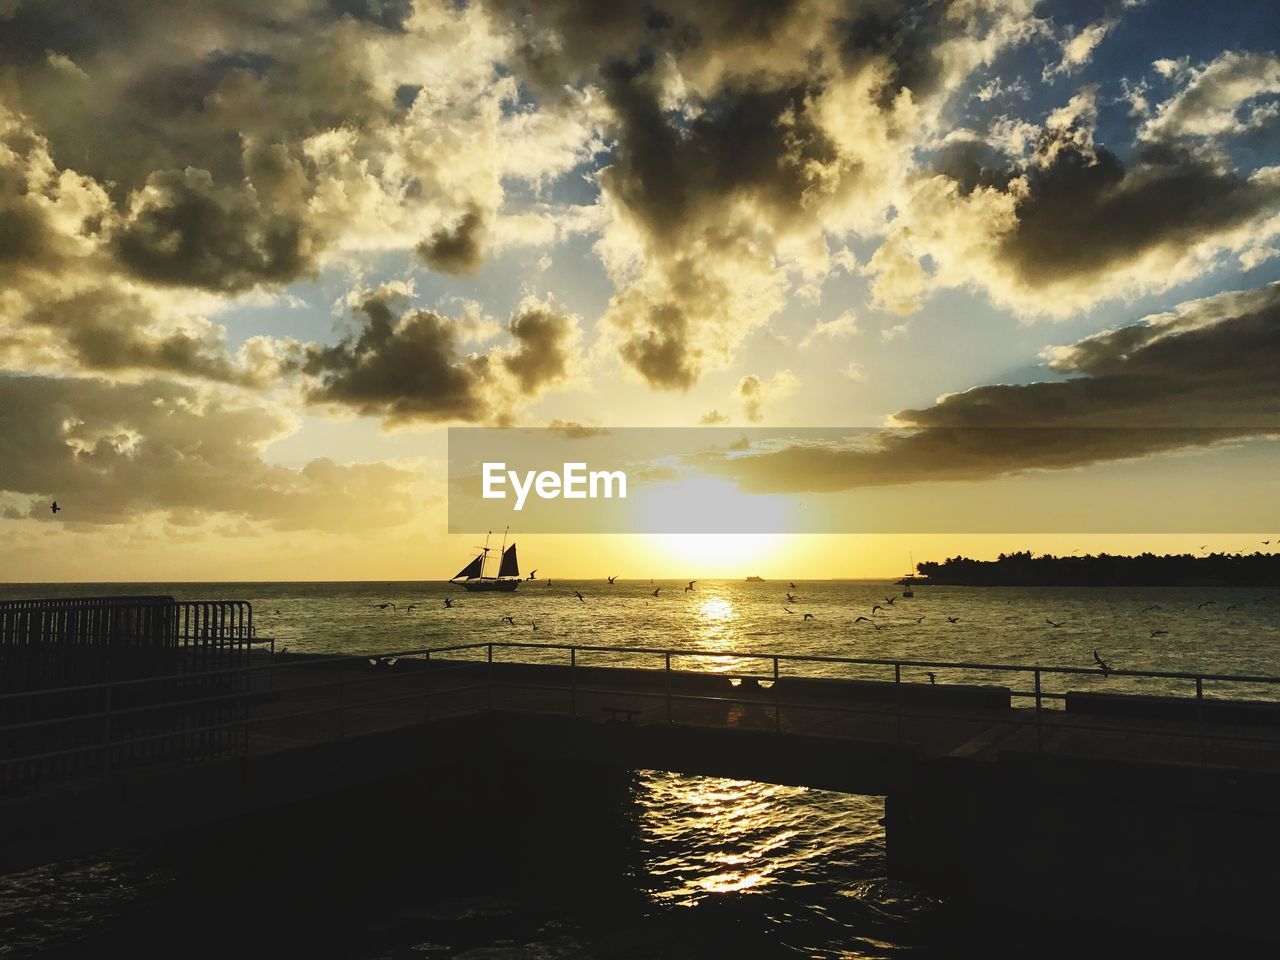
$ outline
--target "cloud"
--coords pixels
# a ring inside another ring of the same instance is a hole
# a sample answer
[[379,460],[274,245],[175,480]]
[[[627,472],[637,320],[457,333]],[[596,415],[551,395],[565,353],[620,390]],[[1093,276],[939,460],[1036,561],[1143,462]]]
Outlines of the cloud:
[[856,315],[852,310],[845,310],[834,319],[827,321],[821,321],[814,325],[800,342],[800,348],[805,349],[822,340],[853,336],[859,332]]
[[1087,25],[1077,30],[1069,30],[1060,47],[1060,60],[1056,65],[1046,66],[1042,78],[1047,82],[1051,82],[1056,76],[1067,75],[1077,72],[1089,62],[1096,48],[1119,21],[1113,18],[1105,18]]
[[7,422],[22,424],[22,429],[0,429],[0,491],[30,499],[22,516],[48,521],[48,500],[55,497],[64,508],[58,522],[75,525],[128,524],[154,512],[188,525],[219,517],[238,517],[273,529],[354,532],[400,524],[414,515],[410,486],[419,479],[416,471],[387,462],[342,465],[321,457],[295,469],[266,462],[261,454],[269,444],[297,429],[290,417],[234,396],[163,381],[121,384],[96,379],[0,376],[0,407]]
[[736,478],[749,490],[774,492],[854,489],[858,487],[953,480],[982,480],[1030,471],[1065,469],[1202,447],[1244,437],[1280,437],[1280,388],[1273,372],[1280,361],[1280,283],[1258,289],[1225,293],[1185,303],[1170,311],[1045,352],[1053,368],[1068,379],[1024,384],[988,385],[949,395],[927,408],[902,411],[892,419],[897,428],[836,443],[792,445],[770,452],[726,461],[715,468]]
[[[1159,106],[1139,132],[1141,139],[1149,141],[1173,141],[1181,139],[1210,139],[1242,133],[1271,121],[1276,115],[1275,100],[1260,105],[1256,100],[1280,94],[1280,61],[1274,54],[1228,51],[1201,67],[1188,69],[1170,61],[1157,61],[1156,67],[1164,76],[1182,76],[1184,83],[1177,93]],[[1242,108],[1253,103],[1253,109],[1246,114]]]
[[456,224],[438,230],[417,246],[417,253],[427,265],[438,272],[467,275],[475,273],[483,261],[482,238],[485,230],[483,218],[479,210],[473,207],[465,212]]
[[359,330],[333,345],[306,344],[290,367],[305,377],[304,393],[309,403],[347,409],[363,415],[380,417],[390,424],[445,422],[510,422],[519,399],[536,397],[548,387],[568,381],[574,374],[580,351],[580,331],[577,318],[557,312],[550,304],[527,298],[509,322],[513,347],[493,349],[489,354],[462,353],[458,323],[431,310],[412,310],[397,316],[395,309],[401,297],[377,290],[361,302],[358,309]]
[[766,381],[755,375],[748,375],[741,378],[734,392],[734,397],[743,404],[746,418],[751,422],[758,422],[763,419],[763,403],[787,396],[794,392],[799,382],[793,373],[787,368],[776,373]]

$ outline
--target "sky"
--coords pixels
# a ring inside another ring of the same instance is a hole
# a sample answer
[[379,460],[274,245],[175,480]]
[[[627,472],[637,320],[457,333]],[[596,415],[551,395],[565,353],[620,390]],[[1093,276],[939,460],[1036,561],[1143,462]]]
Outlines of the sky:
[[[914,560],[1010,551],[1251,549],[1280,531],[1276,461],[1280,408],[1280,22],[1270,1],[1203,3],[835,0],[434,2],[430,0],[178,0],[0,0],[0,581],[443,579],[463,565],[477,537],[447,532],[449,426],[874,428],[878,440],[855,447],[774,446],[711,471],[745,498],[822,496],[830,504],[873,503],[879,516],[938,515],[938,530],[860,532],[831,507],[832,533],[556,535],[515,531],[525,564],[562,577],[893,576]],[[1058,508],[1036,531],[1036,505]]]

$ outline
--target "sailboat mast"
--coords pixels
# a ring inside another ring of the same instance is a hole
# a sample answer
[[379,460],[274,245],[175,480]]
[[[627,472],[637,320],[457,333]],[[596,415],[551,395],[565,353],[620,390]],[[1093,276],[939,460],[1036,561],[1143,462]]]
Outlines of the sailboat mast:
[[481,566],[479,576],[480,580],[484,578],[484,569],[487,561],[489,550],[489,545],[491,534],[490,530],[486,535],[486,541],[482,553]]
[[502,544],[502,548],[499,555],[499,568],[497,574],[495,574],[495,579],[501,575],[502,563],[505,558],[505,547],[506,541],[509,531],[509,524],[504,530],[504,534]]

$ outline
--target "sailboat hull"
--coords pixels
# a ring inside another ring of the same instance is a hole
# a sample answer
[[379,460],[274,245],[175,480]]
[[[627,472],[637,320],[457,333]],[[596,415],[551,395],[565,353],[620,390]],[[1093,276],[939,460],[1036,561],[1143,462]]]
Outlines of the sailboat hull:
[[520,584],[522,580],[511,578],[513,579],[489,579],[469,581],[463,581],[462,585],[468,592],[514,592]]

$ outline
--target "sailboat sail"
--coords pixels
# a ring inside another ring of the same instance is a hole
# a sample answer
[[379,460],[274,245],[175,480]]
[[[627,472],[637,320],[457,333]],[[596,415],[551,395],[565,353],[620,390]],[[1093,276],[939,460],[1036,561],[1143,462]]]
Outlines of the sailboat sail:
[[519,572],[515,542],[503,552],[498,575],[500,577],[519,577]]
[[452,579],[456,580],[461,579],[473,579],[481,577],[483,566],[483,554],[475,558]]

